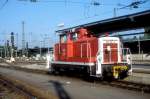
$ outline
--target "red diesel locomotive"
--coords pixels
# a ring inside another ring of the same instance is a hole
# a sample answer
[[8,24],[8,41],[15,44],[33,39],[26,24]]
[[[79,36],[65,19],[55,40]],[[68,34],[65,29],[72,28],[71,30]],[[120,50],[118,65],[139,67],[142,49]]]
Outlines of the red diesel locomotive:
[[55,60],[51,61],[50,69],[52,72],[69,71],[81,71],[78,73],[84,73],[85,75],[97,77],[106,77],[110,76],[118,79],[119,78],[124,75],[126,75],[132,72],[132,67],[130,54],[130,50],[127,48],[123,48],[120,39],[117,37],[107,37],[109,36],[103,37],[95,37],[89,32],[84,28],[80,28],[78,29],[73,29],[69,31],[64,31],[61,33],[60,34],[60,39],[59,43],[55,44],[54,51],[54,59]]

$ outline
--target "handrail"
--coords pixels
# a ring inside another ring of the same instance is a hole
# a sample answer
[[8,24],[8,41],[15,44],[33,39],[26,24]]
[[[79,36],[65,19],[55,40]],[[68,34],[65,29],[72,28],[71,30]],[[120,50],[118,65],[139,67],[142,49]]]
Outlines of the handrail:
[[[126,57],[125,59],[126,55],[130,55],[131,57],[131,52],[129,48],[121,48],[121,50],[116,50],[116,52],[122,52],[118,54],[121,55],[123,59],[122,60],[122,61],[126,61],[127,63],[127,61]],[[96,57],[102,52],[106,52],[104,51],[108,48],[104,48],[103,51],[98,50],[96,56]],[[110,55],[108,56],[112,56],[112,52],[114,52],[111,50],[117,49],[119,48],[111,48],[110,53]],[[108,58],[110,58],[109,60],[109,64],[110,63],[114,61],[111,61],[111,57]],[[131,60],[132,62],[132,59]]]
[[[82,59],[83,55],[83,52],[82,54],[83,50],[83,45],[86,45],[87,52],[87,56],[86,54],[87,58],[90,58],[90,63],[91,61],[91,46],[89,42],[85,43],[81,43],[81,54],[80,54]],[[89,54],[90,52],[90,56]]]
[[90,50],[90,58],[89,56],[90,59],[90,63],[91,61],[91,46],[89,42],[88,45],[88,46]]

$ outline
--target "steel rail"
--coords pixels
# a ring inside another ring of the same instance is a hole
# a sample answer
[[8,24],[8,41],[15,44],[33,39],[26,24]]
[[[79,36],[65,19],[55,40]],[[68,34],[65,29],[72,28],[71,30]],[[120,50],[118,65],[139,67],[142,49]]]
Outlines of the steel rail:
[[26,98],[27,99],[35,99],[37,98],[33,95],[31,95],[33,94],[29,92],[22,86],[15,84],[11,81],[4,77],[5,76],[0,75],[0,84],[3,85],[8,89],[13,91]]
[[[122,88],[132,90],[141,91],[142,93],[146,92],[144,93],[150,93],[150,85],[141,83],[132,82],[121,80],[104,79],[104,80],[95,79],[95,78],[90,79],[91,77],[87,79],[82,78],[85,79],[83,80],[90,81],[92,83],[97,84],[108,85],[114,87]],[[14,70],[18,70],[26,72],[39,74],[46,75],[51,75],[47,72],[49,71],[40,70],[32,69],[22,68],[15,66],[11,66],[11,68],[7,66],[8,67],[3,66],[3,68],[13,69]],[[56,76],[60,76],[62,75],[58,75]],[[67,74],[66,77],[68,77]],[[78,76],[73,76],[76,77]]]

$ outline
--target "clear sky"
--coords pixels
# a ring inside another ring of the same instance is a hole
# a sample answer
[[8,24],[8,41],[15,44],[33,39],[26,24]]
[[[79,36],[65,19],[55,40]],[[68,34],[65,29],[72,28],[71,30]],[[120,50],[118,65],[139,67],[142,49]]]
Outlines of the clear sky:
[[[40,2],[29,2],[29,0],[8,0],[8,1],[4,7],[3,5],[6,0],[0,0],[0,45],[3,45],[5,40],[10,38],[9,36],[12,31],[16,34],[14,35],[18,34],[18,44],[21,48],[22,32],[22,26],[21,24],[23,20],[25,23],[25,35],[26,41],[31,42],[28,47],[35,46],[40,46],[40,41],[44,47],[43,43],[45,42],[45,46],[52,46],[54,42],[58,41],[57,40],[57,36],[54,31],[58,29],[58,24],[63,23],[65,27],[68,27],[82,24],[92,22],[99,20],[110,18],[114,16],[114,11],[113,13],[114,8],[120,8],[126,5],[128,5],[132,3],[130,2],[137,1],[146,1],[144,0],[37,0]],[[138,6],[140,7],[136,9],[132,8],[128,8],[119,10],[116,11],[116,15],[119,16],[129,14],[146,10],[150,9],[150,0],[147,0],[149,1],[145,3]],[[97,6],[92,3],[94,1],[99,3],[102,5],[97,5]]]

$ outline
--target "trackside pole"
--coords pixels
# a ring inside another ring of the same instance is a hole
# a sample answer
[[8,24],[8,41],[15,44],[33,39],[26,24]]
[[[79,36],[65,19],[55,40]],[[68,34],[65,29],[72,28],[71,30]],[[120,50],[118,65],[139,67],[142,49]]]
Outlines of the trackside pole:
[[51,53],[49,53],[45,56],[47,57],[46,64],[46,68],[50,70],[51,72],[51,63],[53,60],[53,53],[49,52]]
[[50,67],[50,54],[49,52],[46,56],[46,60],[47,58],[46,63],[46,68],[49,69]]

